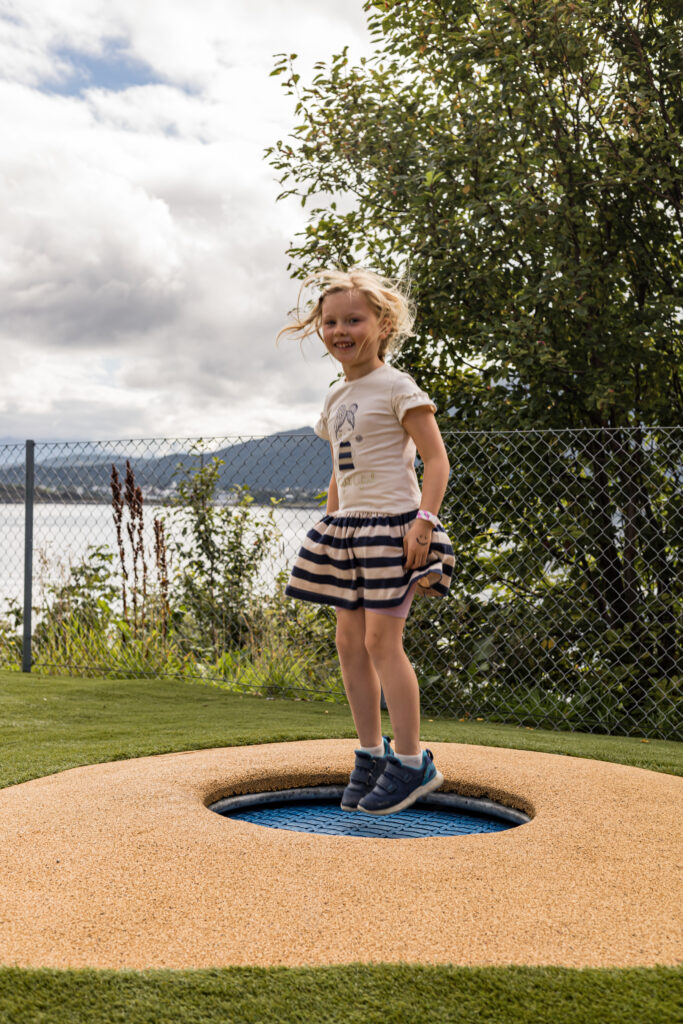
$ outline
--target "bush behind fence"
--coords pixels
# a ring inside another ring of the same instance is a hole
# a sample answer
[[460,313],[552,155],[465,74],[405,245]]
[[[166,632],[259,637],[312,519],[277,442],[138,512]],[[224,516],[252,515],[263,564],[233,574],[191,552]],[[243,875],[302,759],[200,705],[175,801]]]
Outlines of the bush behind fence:
[[[231,690],[306,699],[343,700],[343,689],[335,654],[333,610],[284,599],[284,583],[303,532],[322,514],[320,504],[329,476],[329,447],[307,430],[265,438],[48,443],[35,445],[32,593],[32,630],[23,630],[24,505],[27,500],[24,445],[0,446],[0,541],[4,553],[0,581],[0,666],[19,669],[29,650],[38,671],[118,677],[168,675],[211,680]],[[449,598],[416,600],[406,631],[406,647],[420,678],[424,713],[617,734],[681,738],[681,685],[683,681],[683,430],[676,428],[615,429],[444,433],[453,472],[441,516],[456,551],[456,569]]]

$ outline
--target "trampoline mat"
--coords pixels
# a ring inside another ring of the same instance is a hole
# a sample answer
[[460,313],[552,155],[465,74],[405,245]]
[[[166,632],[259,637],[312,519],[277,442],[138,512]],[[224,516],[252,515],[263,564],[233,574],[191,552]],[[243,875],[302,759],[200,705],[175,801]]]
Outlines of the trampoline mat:
[[339,805],[339,794],[329,792],[325,792],[301,797],[301,791],[293,791],[278,800],[275,793],[263,794],[263,804],[258,803],[259,794],[251,795],[249,806],[240,806],[240,799],[220,801],[211,808],[229,819],[248,822],[269,828],[336,836],[354,836],[366,838],[419,838],[445,836],[460,836],[481,833],[497,833],[514,827],[522,821],[501,820],[500,815],[449,806],[447,796],[442,794],[437,805],[435,795],[399,813],[383,816],[373,816],[358,812],[344,812]]

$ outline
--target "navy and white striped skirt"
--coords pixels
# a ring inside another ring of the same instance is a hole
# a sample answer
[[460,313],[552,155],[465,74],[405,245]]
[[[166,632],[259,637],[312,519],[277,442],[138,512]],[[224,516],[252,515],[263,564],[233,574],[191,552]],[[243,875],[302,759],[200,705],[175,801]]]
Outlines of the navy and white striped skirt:
[[287,596],[316,603],[351,609],[364,608],[380,610],[399,606],[414,584],[418,594],[442,597],[447,595],[454,566],[454,553],[446,532],[439,524],[433,530],[427,563],[419,569],[406,570],[404,562],[403,539],[416,516],[416,510],[407,513],[386,515],[370,512],[327,515],[308,532],[295,562],[285,592]]

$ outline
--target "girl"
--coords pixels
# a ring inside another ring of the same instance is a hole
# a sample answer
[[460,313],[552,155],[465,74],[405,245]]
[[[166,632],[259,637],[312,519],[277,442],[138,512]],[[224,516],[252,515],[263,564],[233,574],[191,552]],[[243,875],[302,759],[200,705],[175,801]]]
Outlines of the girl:
[[[325,270],[308,277],[301,287],[318,286],[318,298],[304,310],[297,309],[294,323],[282,329],[303,338],[316,333],[345,375],[329,390],[315,432],[331,444],[332,467],[325,518],[307,533],[285,592],[293,598],[335,606],[337,619],[336,640],[343,680],[359,739],[353,771],[342,799],[342,809],[380,815],[398,812],[443,784],[430,750],[419,750],[420,713],[418,680],[403,648],[403,631],[414,594],[446,596],[454,563],[452,547],[437,517],[449,476],[448,458],[434,415],[435,405],[410,376],[386,364],[385,360],[412,331],[413,317],[406,297],[392,282],[364,269],[348,271]],[[395,753],[381,731],[380,700],[383,689],[395,738]],[[425,465],[421,493],[414,467],[416,449]]]

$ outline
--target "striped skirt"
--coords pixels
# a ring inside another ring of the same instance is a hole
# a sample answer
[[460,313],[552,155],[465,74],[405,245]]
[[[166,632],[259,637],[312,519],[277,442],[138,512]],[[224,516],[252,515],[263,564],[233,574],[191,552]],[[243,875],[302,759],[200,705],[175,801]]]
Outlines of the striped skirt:
[[308,532],[295,562],[285,592],[287,596],[316,603],[351,609],[386,609],[400,605],[414,583],[418,594],[443,597],[447,595],[454,566],[454,553],[448,537],[440,525],[434,528],[427,563],[419,569],[406,570],[404,562],[403,539],[416,515],[416,511],[399,514],[387,515],[368,512],[327,515]]

